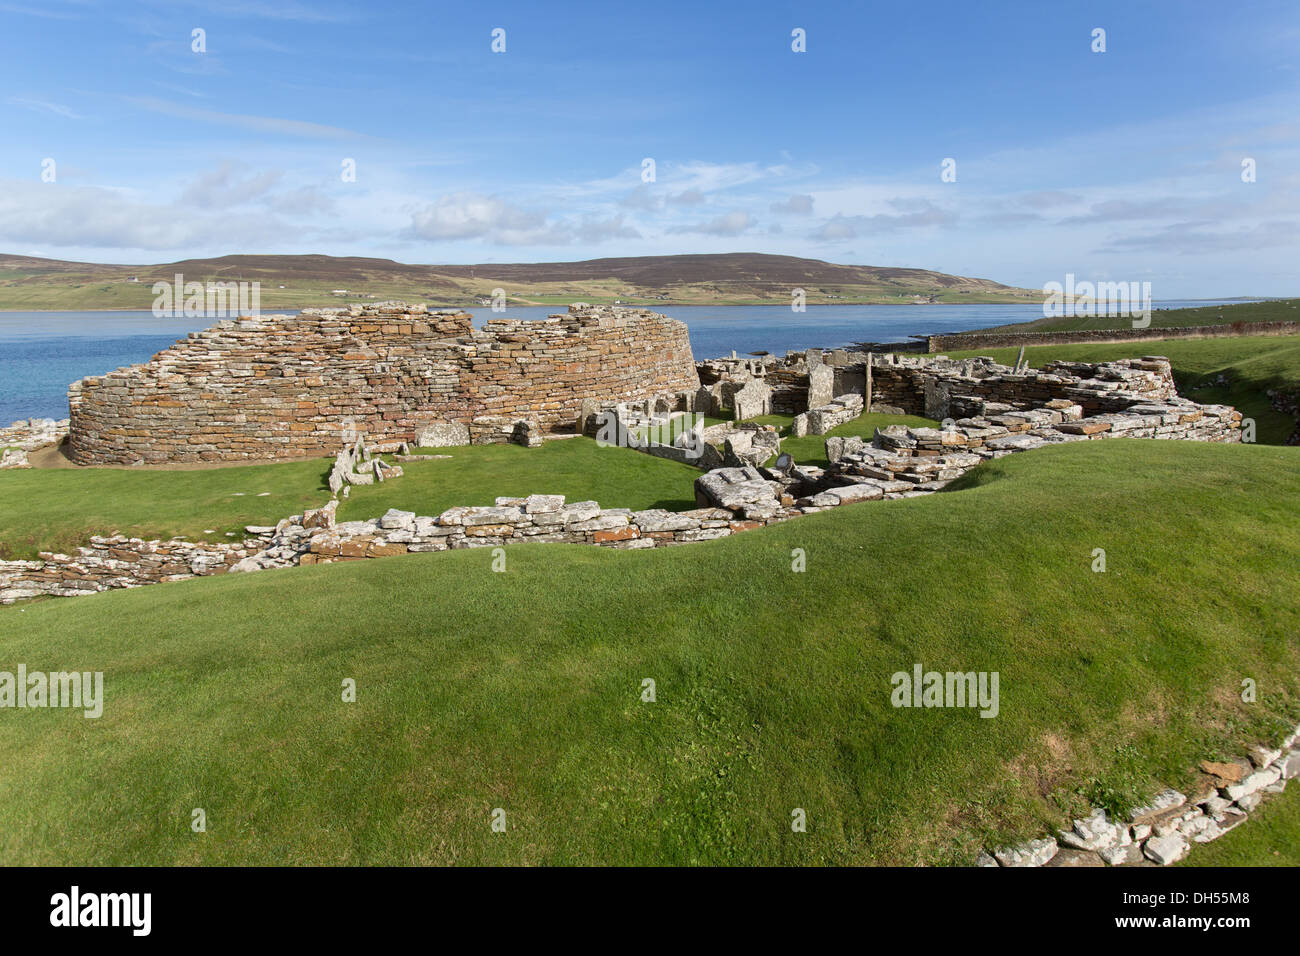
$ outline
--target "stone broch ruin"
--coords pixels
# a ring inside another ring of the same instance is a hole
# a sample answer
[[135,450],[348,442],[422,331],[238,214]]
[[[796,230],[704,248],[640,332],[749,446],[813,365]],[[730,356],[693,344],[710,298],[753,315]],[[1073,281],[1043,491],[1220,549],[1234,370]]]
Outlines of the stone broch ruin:
[[[445,339],[444,332],[468,328],[463,313],[435,313],[404,332],[385,331],[375,315],[418,316],[426,313],[355,310],[309,315],[305,344],[290,338],[278,345],[289,357],[259,356],[251,344],[299,327],[282,319],[222,324],[145,364],[145,383],[131,386],[128,373],[83,382],[80,394],[94,393],[99,419],[135,424],[97,433],[83,408],[74,407],[72,441],[126,458],[156,459],[149,442],[185,461],[211,454],[258,458],[284,448],[284,456],[310,454],[319,440],[336,453],[341,433],[331,414],[344,408],[383,436],[460,425],[462,442],[502,440],[502,423],[523,412],[556,429],[584,430],[595,413],[620,405],[619,421],[643,423],[694,411],[758,415],[777,407],[796,414],[795,432],[822,434],[863,410],[908,412],[943,421],[940,429],[892,425],[871,434],[826,439],[827,467],[775,462],[780,439],[770,427],[745,423],[698,425],[705,453],[692,461],[685,445],[632,444],[641,451],[692,463],[703,472],[695,483],[697,509],[681,512],[611,508],[545,493],[426,515],[395,511],[371,520],[336,523],[337,499],[268,527],[250,527],[240,542],[200,543],[96,537],[72,554],[41,553],[38,560],[0,562],[0,604],[38,596],[72,596],[210,574],[526,542],[557,542],[629,549],[680,545],[718,538],[843,505],[932,494],[984,460],[1060,443],[1123,437],[1240,442],[1242,415],[1228,406],[1202,405],[1177,395],[1168,361],[1156,356],[1098,364],[1058,362],[1041,369],[1001,366],[991,360],[851,352],[795,353],[776,361],[731,359],[699,362],[699,387],[681,324],[639,310],[579,309],[545,323],[488,323],[489,330]],[[401,442],[356,441],[336,454],[330,489],[346,497],[350,485],[400,475],[400,467],[371,457],[371,451],[403,451]],[[362,329],[389,338],[387,355],[402,370],[371,373],[355,337]],[[402,405],[401,395],[431,396],[435,355],[443,365],[438,409],[459,408],[461,418],[433,421],[430,402],[416,409]],[[301,429],[257,431],[288,400]],[[383,401],[381,413],[337,389],[365,381],[365,400]],[[648,356],[629,337],[645,332],[669,350]],[[526,372],[508,368],[507,355],[522,368],[561,375],[560,382],[528,381]],[[23,428],[34,445],[50,440],[51,426]],[[310,364],[337,352],[341,369]],[[210,430],[187,442],[187,421]],[[491,359],[490,373],[466,360],[466,355]],[[538,343],[554,339],[566,363]],[[634,370],[601,368],[601,362],[630,362]],[[170,413],[184,395],[199,406]],[[319,344],[325,328],[336,345],[330,353]],[[219,348],[212,340],[228,333],[235,346]],[[243,414],[238,428],[213,424]],[[116,392],[123,406],[114,410],[107,399]],[[317,394],[307,381],[330,382]],[[429,457],[397,454],[397,462]],[[502,415],[475,416],[484,407]]]
[[[40,596],[69,597],[207,575],[527,542],[556,542],[622,549],[657,548],[711,540],[857,502],[931,495],[983,461],[1054,444],[1122,437],[1240,442],[1242,415],[1228,406],[1201,405],[1177,395],[1168,361],[1156,355],[1101,364],[1057,362],[1041,369],[1001,366],[991,360],[816,350],[773,358],[693,361],[685,325],[644,310],[580,307],[542,322],[491,321],[475,332],[469,314],[387,304],[225,322],[190,337],[147,363],[72,385],[70,423],[34,419],[0,431],[0,443],[17,449],[0,467],[26,467],[25,451],[47,447],[68,429],[71,454],[80,463],[245,460],[335,454],[330,501],[266,527],[249,526],[241,542],[144,541],[119,535],[94,537],[72,555],[43,552],[35,561],[0,561],[0,605]],[[590,433],[609,414],[629,448],[693,464],[703,472],[695,481],[696,509],[680,512],[618,508],[541,493],[425,515],[393,509],[370,520],[338,522],[335,515],[350,486],[401,476],[401,468],[376,457],[382,451],[403,462],[447,456],[411,454],[407,444],[444,445],[506,441],[540,445],[543,431]],[[1276,749],[1258,747],[1244,760],[1201,764],[1210,775],[1188,795],[1168,789],[1118,821],[1099,809],[1055,835],[979,854],[977,866],[1167,865],[1241,824],[1263,799],[1300,775],[1300,727]],[[777,411],[794,415],[793,434],[825,434],[866,410],[923,415],[942,422],[940,429],[892,425],[868,435],[826,438],[827,468],[773,460],[781,441],[773,428],[743,421]],[[640,430],[691,412],[734,416],[736,424],[712,424],[663,444],[635,438]]]
[[595,397],[631,401],[696,389],[699,384],[685,324],[647,310],[573,305],[567,314],[539,321],[492,319],[476,331],[470,314],[388,302],[334,310],[308,310],[297,316],[240,317],[197,332],[145,363],[76,382],[70,389],[70,457],[82,465],[278,459],[331,455],[358,433],[375,442],[416,442],[427,429],[451,429],[445,445],[480,435],[490,441],[523,425],[547,431],[570,429],[579,416],[582,400]]

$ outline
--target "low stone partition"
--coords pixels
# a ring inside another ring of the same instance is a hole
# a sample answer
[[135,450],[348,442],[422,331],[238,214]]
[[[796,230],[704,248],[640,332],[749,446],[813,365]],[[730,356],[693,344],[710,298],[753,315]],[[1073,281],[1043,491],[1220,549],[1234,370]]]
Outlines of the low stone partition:
[[1174,338],[1189,339],[1246,336],[1276,336],[1300,334],[1300,321],[1271,321],[1267,322],[1240,322],[1204,326],[1159,328],[1155,327],[1041,332],[1000,332],[996,331],[951,333],[925,336],[926,352],[933,353],[992,348],[1073,344],[1098,344],[1155,341]]
[[373,451],[386,452],[397,452],[406,457],[411,457],[409,446],[405,443],[372,448],[366,445],[363,437],[359,436],[354,443],[338,452],[328,478],[328,486],[333,496],[342,493],[346,497],[349,486],[381,483],[390,478],[402,477],[403,471],[400,465],[391,465],[372,455]]
[[1116,437],[1170,439],[1211,442],[1240,442],[1242,414],[1228,406],[1201,405],[1175,396],[1165,402],[1131,405],[1123,412],[1084,417],[1082,407],[1059,398],[1042,408],[1019,411],[1006,406],[986,405],[986,414],[948,422],[942,429],[893,426],[877,430],[869,442],[860,437],[827,439],[828,472],[833,477],[878,486],[882,497],[907,497],[936,491],[985,460],[1059,443]]
[[1300,391],[1290,391],[1267,389],[1267,395],[1271,408],[1280,413],[1291,416],[1295,421],[1295,427],[1283,444],[1292,446],[1300,444]]
[[265,528],[265,536],[251,535],[240,544],[220,543],[192,543],[180,540],[149,541],[121,536],[92,536],[89,545],[79,547],[74,555],[42,552],[38,561],[0,561],[0,605],[35,597],[77,597],[112,590],[224,573],[241,560],[262,550],[275,528]]
[[862,395],[846,394],[837,397],[827,404],[812,409],[795,417],[792,426],[792,436],[799,437],[810,434],[817,435],[825,434],[835,427],[853,420],[863,413],[864,401]]
[[[718,415],[724,407],[734,407],[739,418],[777,410],[774,383],[791,374],[807,384],[801,403],[786,396],[783,407],[795,409],[797,435],[805,426],[814,435],[818,411],[844,401],[847,395],[861,396],[866,409],[943,419],[980,413],[980,401],[1006,404],[1018,409],[1039,407],[1053,399],[1065,399],[1082,405],[1087,413],[1118,411],[1138,400],[1160,400],[1176,393],[1169,361],[1160,355],[1095,364],[1056,361],[1041,369],[1002,366],[989,357],[960,360],[914,353],[876,353],[839,349],[830,351],[812,350],[762,361],[732,359],[698,363],[701,381],[712,383],[702,388],[695,407]],[[843,423],[836,410],[829,413],[835,424]]]
[[0,448],[14,448],[29,452],[60,444],[68,435],[69,419],[57,420],[46,418],[35,418],[26,420],[15,421],[10,426],[0,429]]
[[1210,843],[1244,823],[1267,796],[1284,792],[1288,782],[1300,776],[1300,727],[1295,728],[1276,748],[1265,745],[1256,746],[1247,757],[1224,761],[1202,761],[1196,786],[1187,794],[1170,788],[1160,792],[1146,805],[1132,810],[1125,821],[1110,820],[1104,810],[1096,807],[1087,818],[1073,820],[1070,829],[1058,830],[1058,834],[980,854],[974,864],[981,867],[1091,867],[1135,865],[1168,866],[1185,858],[1195,845]]
[[1177,393],[1168,359],[1156,356],[1102,363],[1053,362],[1041,369],[1012,369],[986,357],[962,360],[939,357],[891,355],[874,357],[872,364],[872,404],[890,404],[906,413],[940,420],[979,413],[985,402],[1018,409],[1038,408],[1055,399],[1080,404],[1087,413],[1120,411],[1141,401],[1161,401]]

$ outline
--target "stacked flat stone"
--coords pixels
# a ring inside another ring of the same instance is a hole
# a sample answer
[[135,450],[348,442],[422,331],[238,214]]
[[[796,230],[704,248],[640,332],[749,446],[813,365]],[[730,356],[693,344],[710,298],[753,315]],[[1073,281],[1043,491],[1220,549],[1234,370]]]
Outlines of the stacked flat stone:
[[810,434],[817,435],[825,434],[840,425],[851,421],[862,414],[864,406],[863,396],[855,394],[845,394],[795,417],[792,427],[792,436],[799,437]]
[[35,418],[26,420],[15,421],[10,426],[0,429],[0,448],[11,448],[28,452],[60,444],[68,434],[69,426],[69,419],[57,420],[46,418]]
[[645,310],[582,306],[541,321],[492,319],[475,331],[469,314],[387,302],[338,310],[308,310],[297,316],[273,315],[228,320],[190,336],[145,363],[76,382],[70,388],[70,457],[82,464],[279,459],[328,454],[341,445],[348,430],[363,432],[377,442],[414,441],[429,426],[496,418],[530,422],[543,431],[572,428],[583,398],[598,396],[627,401],[699,388],[685,324]]
[[1242,415],[1230,406],[1204,406],[1173,396],[1163,401],[1131,404],[1122,412],[1083,417],[1081,406],[1056,398],[1040,409],[1018,410],[994,404],[985,405],[991,414],[960,419],[942,429],[890,426],[876,432],[869,445],[861,438],[831,438],[826,445],[830,476],[878,485],[884,497],[908,497],[937,491],[982,461],[1053,444],[1116,437],[1175,439],[1214,442],[1240,442]]
[[78,547],[73,555],[43,552],[33,561],[0,561],[0,605],[35,597],[77,597],[112,590],[224,573],[241,560],[261,550],[275,529],[266,527],[264,536],[250,533],[241,543],[193,543],[180,540],[148,541],[119,535],[91,537],[89,545]]
[[1245,822],[1267,796],[1283,792],[1290,781],[1300,775],[1300,727],[1295,728],[1276,748],[1262,745],[1255,747],[1246,758],[1224,761],[1202,761],[1197,785],[1187,794],[1169,788],[1159,793],[1146,805],[1131,810],[1126,821],[1110,821],[1102,808],[1094,809],[1087,818],[1073,820],[1070,828],[1058,831],[1056,835],[980,854],[975,865],[989,867],[1066,867],[1145,864],[1164,866],[1183,860],[1196,845],[1211,842]]

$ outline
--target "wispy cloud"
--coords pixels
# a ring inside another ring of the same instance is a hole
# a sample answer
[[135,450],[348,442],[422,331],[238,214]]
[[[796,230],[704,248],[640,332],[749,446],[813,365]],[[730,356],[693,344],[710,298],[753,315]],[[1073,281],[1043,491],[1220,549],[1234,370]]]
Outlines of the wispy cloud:
[[334,139],[350,139],[361,138],[365,135],[342,128],[298,120],[221,112],[172,102],[153,97],[128,97],[123,100],[141,109],[174,117],[209,124],[218,124],[246,129],[261,133],[270,133],[289,136]]
[[740,210],[731,212],[702,223],[678,226],[671,228],[669,232],[681,234],[696,233],[700,234],[727,237],[738,236],[756,224],[754,218],[746,211]]
[[38,112],[42,112],[60,116],[68,119],[79,120],[85,118],[70,108],[57,103],[41,100],[19,97],[10,97],[5,101],[10,104]]

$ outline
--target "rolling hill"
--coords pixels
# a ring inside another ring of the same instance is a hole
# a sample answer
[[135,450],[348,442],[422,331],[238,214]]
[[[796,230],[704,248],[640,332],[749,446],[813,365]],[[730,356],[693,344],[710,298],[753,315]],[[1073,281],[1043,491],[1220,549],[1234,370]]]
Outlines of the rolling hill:
[[795,257],[750,253],[609,258],[575,262],[460,265],[405,264],[388,259],[315,255],[234,255],[150,265],[84,263],[0,254],[0,309],[148,309],[154,281],[171,281],[178,272],[188,281],[260,281],[262,308],[340,304],[347,301],[399,298],[448,306],[477,305],[497,288],[504,289],[511,305],[559,305],[578,300],[601,303],[730,305],[789,303],[793,288],[805,289],[807,303],[989,302],[1024,301],[1041,297],[1039,293],[983,279],[954,276],[922,269],[845,265]]

